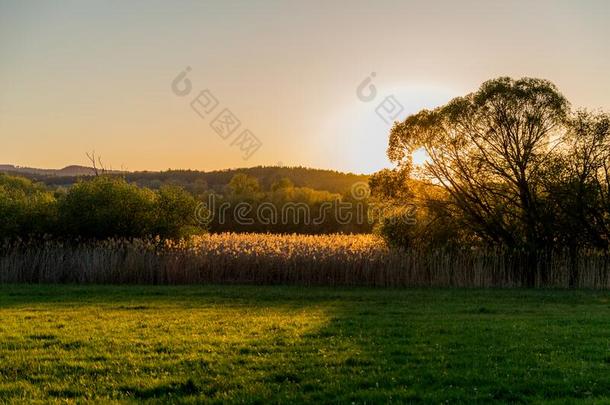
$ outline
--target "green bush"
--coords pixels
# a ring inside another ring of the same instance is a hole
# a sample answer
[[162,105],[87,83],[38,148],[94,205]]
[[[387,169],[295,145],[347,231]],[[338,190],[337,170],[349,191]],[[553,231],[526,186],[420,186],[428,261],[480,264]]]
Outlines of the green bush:
[[86,181],[82,181],[74,185],[60,201],[59,207],[61,224],[65,233],[70,236],[81,236],[85,238],[130,237],[138,237],[148,235],[152,230],[152,225],[154,221],[155,195],[152,191],[132,185],[120,178],[102,176]]
[[438,208],[431,204],[420,206],[412,204],[382,210],[383,214],[377,219],[374,231],[385,239],[388,244],[392,246],[407,249],[414,248],[418,249],[459,248],[476,245],[477,241],[453,218],[449,216],[441,217],[438,213]]
[[186,237],[197,233],[201,233],[206,224],[199,222],[196,216],[197,202],[193,196],[180,187],[176,186],[163,186],[157,191],[156,208],[155,212],[156,218],[156,222],[154,228],[154,234],[164,236],[170,238],[177,238]]
[[410,221],[410,219],[405,212],[397,211],[393,213],[385,215],[378,220],[375,230],[390,246],[401,248],[410,248],[414,247],[415,233],[414,225]]
[[59,208],[62,231],[69,236],[78,236],[86,238],[131,237],[159,236],[163,238],[176,238],[204,230],[196,222],[195,212],[197,203],[193,197],[181,188],[174,186],[163,187],[157,192],[131,184],[121,178],[101,176],[87,181],[82,181],[73,186],[60,201]]
[[33,183],[28,179],[0,174],[0,239],[18,237],[40,236],[51,232],[55,224],[57,215],[57,206],[55,197],[40,185]]

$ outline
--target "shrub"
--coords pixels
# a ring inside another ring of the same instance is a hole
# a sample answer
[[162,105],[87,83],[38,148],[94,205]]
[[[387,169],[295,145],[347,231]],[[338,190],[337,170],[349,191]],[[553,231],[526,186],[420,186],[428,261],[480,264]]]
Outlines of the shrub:
[[375,230],[390,246],[401,248],[410,248],[414,246],[415,231],[412,222],[411,224],[406,213],[401,211],[397,211],[393,213],[385,215],[380,218]]
[[154,228],[154,234],[170,238],[180,238],[190,236],[194,234],[201,233],[207,224],[200,223],[195,215],[197,207],[197,202],[193,196],[180,187],[176,186],[162,186],[157,193],[155,216],[156,214],[156,222]]
[[85,238],[138,237],[150,234],[153,229],[154,219],[154,212],[156,196],[151,190],[127,183],[124,179],[115,177],[102,176],[86,181],[82,181],[74,185],[60,202],[60,217],[63,230],[68,236],[81,236]]
[[57,218],[57,203],[55,197],[40,185],[33,183],[28,179],[0,174],[0,239],[5,238],[38,236],[51,232]]

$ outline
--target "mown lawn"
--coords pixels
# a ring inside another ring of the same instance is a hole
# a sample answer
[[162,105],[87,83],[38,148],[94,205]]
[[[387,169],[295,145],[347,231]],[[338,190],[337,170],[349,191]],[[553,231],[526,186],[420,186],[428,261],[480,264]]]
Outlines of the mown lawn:
[[481,290],[404,290],[221,286],[191,287],[155,287],[1,286],[0,291],[0,402],[11,401],[145,401],[200,403],[320,403],[487,402],[493,400],[508,402],[610,402],[610,293],[577,291]]

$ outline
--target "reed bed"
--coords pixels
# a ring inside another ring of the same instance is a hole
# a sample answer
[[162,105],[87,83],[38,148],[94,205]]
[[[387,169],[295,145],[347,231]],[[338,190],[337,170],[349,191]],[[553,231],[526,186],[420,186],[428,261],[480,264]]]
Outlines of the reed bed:
[[207,284],[211,283],[323,285],[329,286],[430,287],[520,287],[527,286],[565,288],[570,287],[570,271],[577,268],[576,288],[606,289],[610,287],[608,255],[588,251],[575,258],[563,253],[543,253],[533,269],[522,255],[484,250],[445,250],[431,251],[390,249],[383,240],[373,235],[294,235],[222,233],[206,235],[179,242],[152,240],[110,240],[75,244],[52,241],[32,243],[6,243],[0,246],[0,283],[150,284]]

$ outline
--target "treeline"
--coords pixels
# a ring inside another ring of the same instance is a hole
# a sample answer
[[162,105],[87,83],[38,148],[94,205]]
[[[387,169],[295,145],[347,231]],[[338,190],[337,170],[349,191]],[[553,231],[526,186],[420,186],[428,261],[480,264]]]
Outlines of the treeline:
[[220,170],[216,171],[204,172],[185,170],[170,170],[162,172],[135,172],[126,174],[126,180],[135,182],[140,185],[155,188],[163,184],[177,184],[195,193],[204,186],[217,192],[222,191],[236,175],[242,174],[256,179],[263,190],[270,190],[274,184],[283,179],[288,179],[295,187],[304,187],[336,193],[343,193],[349,191],[354,182],[367,181],[368,176],[329,170],[315,169],[300,167],[259,166],[250,168]]
[[[395,244],[411,247],[490,247],[529,253],[529,267],[539,267],[544,259],[540,252],[566,251],[577,261],[578,253],[584,250],[608,252],[610,248],[610,116],[604,112],[573,111],[569,103],[553,84],[545,80],[501,78],[485,82],[477,92],[453,100],[433,110],[424,110],[395,124],[391,132],[388,156],[399,165],[396,170],[378,173],[371,180],[373,191],[380,198],[407,199],[418,202],[416,226],[398,228],[392,224],[382,226],[382,232]],[[423,167],[413,167],[412,153],[423,149],[429,157]],[[572,280],[578,279],[577,266],[573,266]]]
[[0,239],[53,237],[75,239],[101,239],[115,237],[140,237],[159,236],[163,238],[178,238],[205,231],[206,224],[198,220],[194,215],[197,205],[195,198],[181,188],[173,186],[165,186],[155,191],[130,184],[122,178],[102,176],[79,182],[66,190],[48,191],[43,185],[34,183],[26,178],[0,174]]
[[[189,170],[170,170],[158,172],[149,171],[116,173],[105,173],[113,176],[125,178],[128,182],[152,189],[157,189],[165,185],[179,186],[195,195],[201,194],[208,191],[222,192],[236,174],[243,174],[255,178],[262,189],[267,190],[271,188],[273,184],[283,179],[289,179],[295,186],[327,191],[331,193],[346,193],[355,182],[367,182],[369,176],[328,170],[314,169],[301,167],[260,166],[251,168],[221,170],[208,172]],[[62,187],[68,187],[76,183],[83,176],[52,175],[26,172],[18,174],[53,188]]]
[[103,175],[83,178],[73,185],[54,189],[26,178],[0,174],[0,239],[42,237],[98,239],[113,237],[155,237],[176,239],[204,232],[256,232],[313,234],[336,233],[364,233],[372,231],[373,225],[367,216],[368,203],[366,199],[355,199],[349,191],[342,194],[296,186],[287,178],[280,178],[265,189],[255,177],[242,173],[233,175],[227,184],[214,190],[206,187],[189,191],[184,187],[172,183],[160,185],[155,189],[141,186],[121,176]]
[[[177,237],[202,230],[214,232],[260,232],[313,234],[336,233],[364,233],[372,231],[373,223],[363,214],[367,208],[367,200],[353,200],[351,193],[354,184],[365,184],[369,176],[299,167],[261,167],[204,172],[185,170],[170,170],[162,172],[108,172],[98,167],[102,180],[94,176],[54,176],[32,170],[19,173],[21,180],[4,176],[4,192],[0,196],[3,206],[10,207],[11,224],[0,228],[0,238],[20,236],[24,238],[41,234],[101,238],[109,235],[122,237],[145,236]],[[90,219],[84,214],[79,218],[77,209],[73,217],[67,218],[68,200],[85,188],[90,194],[96,186],[96,210],[88,209],[92,216],[102,211],[110,215],[125,213],[129,218],[116,218],[112,220]],[[117,194],[117,188],[129,190],[135,200],[144,200],[138,207],[149,215],[122,208],[120,200],[111,195],[104,197],[104,193]],[[43,217],[37,216],[27,206],[40,208],[38,204],[31,202],[40,196],[50,201],[54,211]],[[189,199],[189,209],[179,206],[170,208],[164,200],[168,193],[179,194],[183,200]],[[160,226],[163,217],[168,217],[170,222],[180,222],[175,226]],[[165,211],[161,212],[154,204],[161,204]],[[24,193],[15,189],[30,189]],[[100,183],[113,184],[102,187]],[[95,229],[91,224],[99,222]]]
[[243,173],[234,175],[227,185],[217,192],[211,191],[201,195],[207,209],[209,228],[211,232],[246,232],[319,234],[342,233],[370,233],[373,227],[372,219],[367,216],[369,207],[367,198],[355,198],[352,194],[352,190],[340,194],[311,188],[295,186],[289,178],[279,178],[267,188],[261,185],[257,178]]

